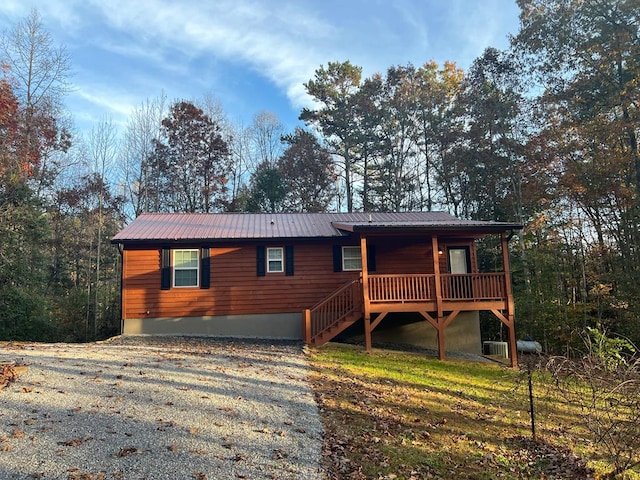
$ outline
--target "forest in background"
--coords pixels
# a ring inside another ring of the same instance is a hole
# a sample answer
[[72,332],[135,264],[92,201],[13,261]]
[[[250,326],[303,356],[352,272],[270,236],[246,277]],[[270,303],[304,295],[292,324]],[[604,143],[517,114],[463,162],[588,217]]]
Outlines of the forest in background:
[[[317,103],[299,114],[305,126],[288,133],[272,112],[258,112],[250,126],[231,123],[221,103],[209,94],[195,100],[168,100],[162,93],[135,108],[122,132],[106,117],[88,133],[76,134],[63,100],[71,85],[69,56],[44,29],[36,10],[0,37],[0,338],[21,340],[88,341],[119,333],[119,250],[108,241],[122,226],[143,212],[276,212],[445,210],[461,218],[520,222],[525,227],[511,242],[518,336],[538,339],[548,351],[561,351],[580,342],[579,334],[590,326],[640,342],[640,154],[638,147],[640,92],[639,0],[519,0],[520,25],[507,51],[488,48],[465,72],[453,62],[390,66],[386,71],[363,78],[362,68],[346,60],[321,64],[304,88]],[[499,247],[489,239],[478,246],[482,271],[501,267]]]

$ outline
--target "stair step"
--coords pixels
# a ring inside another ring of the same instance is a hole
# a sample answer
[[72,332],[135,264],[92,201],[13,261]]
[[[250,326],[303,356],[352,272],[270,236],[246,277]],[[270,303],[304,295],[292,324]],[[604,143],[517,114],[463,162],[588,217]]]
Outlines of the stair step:
[[362,317],[362,313],[358,312],[359,313],[354,313],[348,316],[341,321],[332,325],[321,333],[311,338],[310,343],[315,346],[320,346],[326,343],[334,338],[335,336],[343,331]]

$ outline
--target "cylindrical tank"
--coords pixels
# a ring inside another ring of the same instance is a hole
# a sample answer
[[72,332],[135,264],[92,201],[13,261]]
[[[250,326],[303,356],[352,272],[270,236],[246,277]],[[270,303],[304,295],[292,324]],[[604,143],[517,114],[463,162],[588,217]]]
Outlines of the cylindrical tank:
[[517,348],[518,352],[525,353],[542,353],[542,347],[540,343],[536,341],[530,340],[517,340]]

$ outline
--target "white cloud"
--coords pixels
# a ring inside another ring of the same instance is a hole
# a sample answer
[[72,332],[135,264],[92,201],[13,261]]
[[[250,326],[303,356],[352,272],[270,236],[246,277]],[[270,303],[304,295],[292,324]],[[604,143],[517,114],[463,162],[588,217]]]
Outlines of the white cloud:
[[328,23],[312,16],[294,5],[285,5],[283,9],[272,12],[261,3],[218,2],[214,4],[186,2],[179,7],[160,0],[151,0],[141,3],[124,1],[106,4],[102,2],[94,3],[111,27],[125,32],[138,40],[139,44],[110,43],[103,46],[109,50],[133,57],[144,58],[160,68],[181,70],[179,61],[175,57],[175,52],[180,52],[182,60],[207,55],[224,58],[228,61],[244,63],[252,70],[263,75],[286,92],[293,103],[297,105],[304,103],[304,95],[300,91],[301,84],[309,79],[315,69],[326,59],[321,57],[322,43],[331,38],[334,28]]
[[138,102],[136,97],[128,97],[123,95],[122,91],[117,91],[109,87],[94,86],[89,88],[83,87],[74,91],[74,95],[83,100],[92,104],[100,107],[108,113],[108,115],[118,119],[129,116],[134,107]]
[[[255,96],[255,92],[233,91],[235,84],[252,85],[259,82],[243,82],[231,76],[257,74],[266,79],[288,98],[293,110],[312,105],[303,85],[320,65],[328,62],[348,60],[363,67],[364,76],[385,71],[389,66],[413,62],[416,66],[433,59],[440,63],[451,60],[466,68],[488,46],[505,47],[509,23],[513,23],[516,14],[515,0],[397,0],[329,0],[301,2],[297,0],[137,0],[47,0],[4,0],[0,5],[0,26],[3,17],[22,18],[34,7],[39,10],[47,29],[57,28],[55,39],[67,44],[82,64],[74,65],[80,72],[73,81],[78,83],[78,99],[121,117],[128,114],[132,106],[164,89],[169,96],[195,97],[209,91],[226,92],[236,100]],[[255,112],[264,107],[256,103]]]

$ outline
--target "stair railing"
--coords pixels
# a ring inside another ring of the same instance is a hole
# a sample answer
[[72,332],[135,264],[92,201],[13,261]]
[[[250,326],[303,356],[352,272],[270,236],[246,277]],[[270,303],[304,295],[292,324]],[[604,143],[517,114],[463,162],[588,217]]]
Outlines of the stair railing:
[[310,344],[312,340],[333,327],[338,325],[353,313],[362,311],[363,301],[362,283],[361,279],[356,279],[344,285],[310,309],[304,310],[303,325],[303,334],[305,343]]

